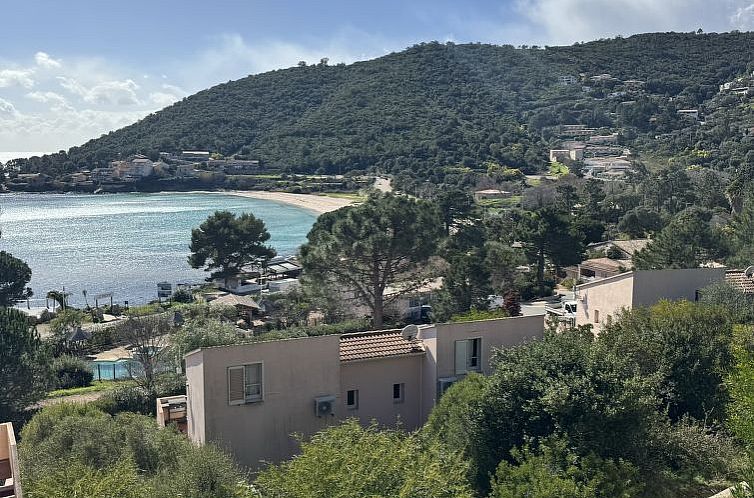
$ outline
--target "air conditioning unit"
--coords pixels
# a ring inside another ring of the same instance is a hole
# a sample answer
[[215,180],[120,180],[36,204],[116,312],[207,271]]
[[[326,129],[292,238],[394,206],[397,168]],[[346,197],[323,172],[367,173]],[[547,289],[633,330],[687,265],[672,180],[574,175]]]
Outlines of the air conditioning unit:
[[336,397],[331,395],[329,396],[321,396],[315,398],[315,415],[320,418],[327,416],[334,416],[335,402]]

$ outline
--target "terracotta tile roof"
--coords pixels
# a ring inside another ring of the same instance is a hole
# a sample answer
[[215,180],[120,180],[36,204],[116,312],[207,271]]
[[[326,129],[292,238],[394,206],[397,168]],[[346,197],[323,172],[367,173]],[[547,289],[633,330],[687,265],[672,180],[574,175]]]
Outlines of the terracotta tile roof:
[[415,339],[411,341],[404,339],[400,330],[377,331],[342,335],[340,339],[340,358],[342,362],[389,357],[410,354],[420,353],[424,351],[421,341]]
[[748,294],[754,294],[754,278],[748,276],[741,270],[726,270],[725,281],[734,288]]
[[581,263],[581,268],[595,271],[611,272],[617,275],[625,271],[627,266],[630,266],[630,262],[618,260],[614,260],[605,257],[603,258],[597,258],[586,260]]

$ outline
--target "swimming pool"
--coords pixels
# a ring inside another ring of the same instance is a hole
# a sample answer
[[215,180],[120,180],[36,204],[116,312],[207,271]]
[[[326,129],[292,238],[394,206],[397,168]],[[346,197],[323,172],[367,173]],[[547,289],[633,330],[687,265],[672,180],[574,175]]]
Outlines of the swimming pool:
[[137,375],[137,369],[140,367],[138,363],[128,359],[122,359],[114,361],[91,361],[90,366],[94,375],[93,380],[119,380],[132,378],[132,374]]

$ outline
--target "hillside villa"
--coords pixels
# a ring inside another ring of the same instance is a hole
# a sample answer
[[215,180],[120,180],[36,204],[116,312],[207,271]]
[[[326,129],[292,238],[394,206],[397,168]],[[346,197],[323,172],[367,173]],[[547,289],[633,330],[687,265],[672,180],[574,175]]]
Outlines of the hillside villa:
[[[491,373],[490,357],[493,349],[515,345],[544,335],[543,315],[535,316],[421,326],[410,326],[403,330],[385,330],[351,334],[321,336],[198,349],[185,355],[187,386],[185,413],[188,437],[196,443],[214,442],[229,450],[239,464],[255,469],[264,461],[278,462],[295,454],[299,447],[292,434],[309,436],[330,425],[354,416],[366,424],[372,422],[412,430],[422,426],[439,398],[448,387],[471,372]],[[162,399],[157,402],[162,425],[170,420],[171,406],[180,421],[182,415],[180,398]]]

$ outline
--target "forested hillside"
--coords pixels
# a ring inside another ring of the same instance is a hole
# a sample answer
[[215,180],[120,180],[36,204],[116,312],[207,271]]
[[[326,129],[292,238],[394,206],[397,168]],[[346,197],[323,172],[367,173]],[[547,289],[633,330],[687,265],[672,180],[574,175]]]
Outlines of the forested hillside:
[[[716,95],[720,84],[751,69],[750,56],[754,43],[754,33],[703,34],[666,32],[598,41],[566,47],[523,47],[426,43],[370,61],[333,66],[322,63],[269,72],[222,84],[193,95],[132,125],[58,154],[12,163],[19,171],[58,174],[102,165],[120,155],[196,149],[260,160],[265,164],[290,171],[334,173],[373,168],[396,173],[409,170],[414,177],[440,182],[434,174],[448,166],[475,167],[488,160],[527,172],[542,170],[547,162],[548,135],[542,130],[556,124],[583,123],[592,126],[618,126],[630,130],[622,136],[625,141],[683,128],[675,119],[676,106],[699,106]],[[580,84],[558,85],[558,76],[572,75],[583,80],[606,72],[619,80],[644,80],[646,95],[628,108],[606,97],[610,84],[586,90]],[[668,117],[650,123],[649,116],[665,113]]]

